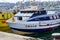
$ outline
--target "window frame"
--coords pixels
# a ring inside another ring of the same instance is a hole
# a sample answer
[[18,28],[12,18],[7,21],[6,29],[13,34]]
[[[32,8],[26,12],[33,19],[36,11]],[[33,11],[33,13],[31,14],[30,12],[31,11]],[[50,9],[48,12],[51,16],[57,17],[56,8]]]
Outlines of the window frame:
[[[20,16],[19,18],[18,16],[18,20],[23,20],[24,19]],[[22,19],[20,19],[20,18],[21,18]]]

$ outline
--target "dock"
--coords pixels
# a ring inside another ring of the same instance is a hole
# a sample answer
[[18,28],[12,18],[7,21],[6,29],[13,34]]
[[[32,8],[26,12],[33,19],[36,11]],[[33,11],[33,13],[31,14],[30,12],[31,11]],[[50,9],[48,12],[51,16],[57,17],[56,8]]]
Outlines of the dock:
[[16,34],[3,32],[0,32],[0,40],[43,40],[43,39],[30,37],[26,36],[24,36]]
[[52,36],[53,36],[53,40],[60,40],[60,33],[53,33]]

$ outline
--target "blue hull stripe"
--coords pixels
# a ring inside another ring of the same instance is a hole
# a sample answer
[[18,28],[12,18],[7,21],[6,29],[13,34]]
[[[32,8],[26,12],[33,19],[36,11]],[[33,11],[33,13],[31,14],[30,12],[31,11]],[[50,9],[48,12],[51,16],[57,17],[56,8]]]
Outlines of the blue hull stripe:
[[59,27],[53,27],[53,28],[41,29],[22,29],[12,28],[10,28],[18,31],[29,32],[41,32],[50,31]]

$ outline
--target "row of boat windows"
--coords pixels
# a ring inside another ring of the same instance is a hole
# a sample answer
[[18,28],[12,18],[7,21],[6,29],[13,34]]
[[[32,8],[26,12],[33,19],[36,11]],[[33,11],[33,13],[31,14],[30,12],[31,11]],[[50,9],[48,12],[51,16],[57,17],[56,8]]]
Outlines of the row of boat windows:
[[38,11],[21,11],[21,13],[33,13]]
[[[38,21],[49,20],[59,19],[60,17],[60,15],[56,16],[55,15],[53,16],[47,17],[49,16],[45,17],[35,18],[30,21]],[[22,17],[18,17],[18,20],[23,20]],[[27,17],[26,16],[26,18],[27,18]]]
[[45,17],[35,18],[29,21],[39,21],[50,20],[59,19],[60,18],[60,14],[59,16],[53,16],[47,17],[49,16]]
[[42,10],[44,11],[21,11],[21,13],[35,13],[36,14],[37,13],[42,14],[46,14],[46,10]]

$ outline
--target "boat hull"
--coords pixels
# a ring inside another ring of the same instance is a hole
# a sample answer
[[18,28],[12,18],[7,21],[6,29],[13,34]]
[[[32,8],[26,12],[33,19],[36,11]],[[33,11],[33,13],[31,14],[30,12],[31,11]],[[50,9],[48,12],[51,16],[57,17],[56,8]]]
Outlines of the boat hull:
[[[33,23],[34,24],[37,25],[36,27],[31,27],[31,26],[30,27],[27,27],[25,25],[23,25],[24,23],[22,24],[22,23],[20,24],[20,23],[8,23],[13,32],[15,31],[15,32],[17,31],[20,32],[20,33],[23,32],[24,33],[30,34],[30,33],[42,33],[42,32],[48,32],[53,30],[59,28],[59,26],[60,24],[59,23],[54,25],[47,25],[47,26],[38,26],[39,24],[38,23]],[[27,25],[29,24],[27,23]],[[26,24],[26,23],[25,23]],[[31,24],[32,24],[32,23]],[[22,24],[22,25],[21,24]]]
[[41,29],[23,29],[11,28],[11,29],[20,31],[27,32],[41,32],[50,31],[55,29],[59,27],[58,26],[56,27],[49,28]]

